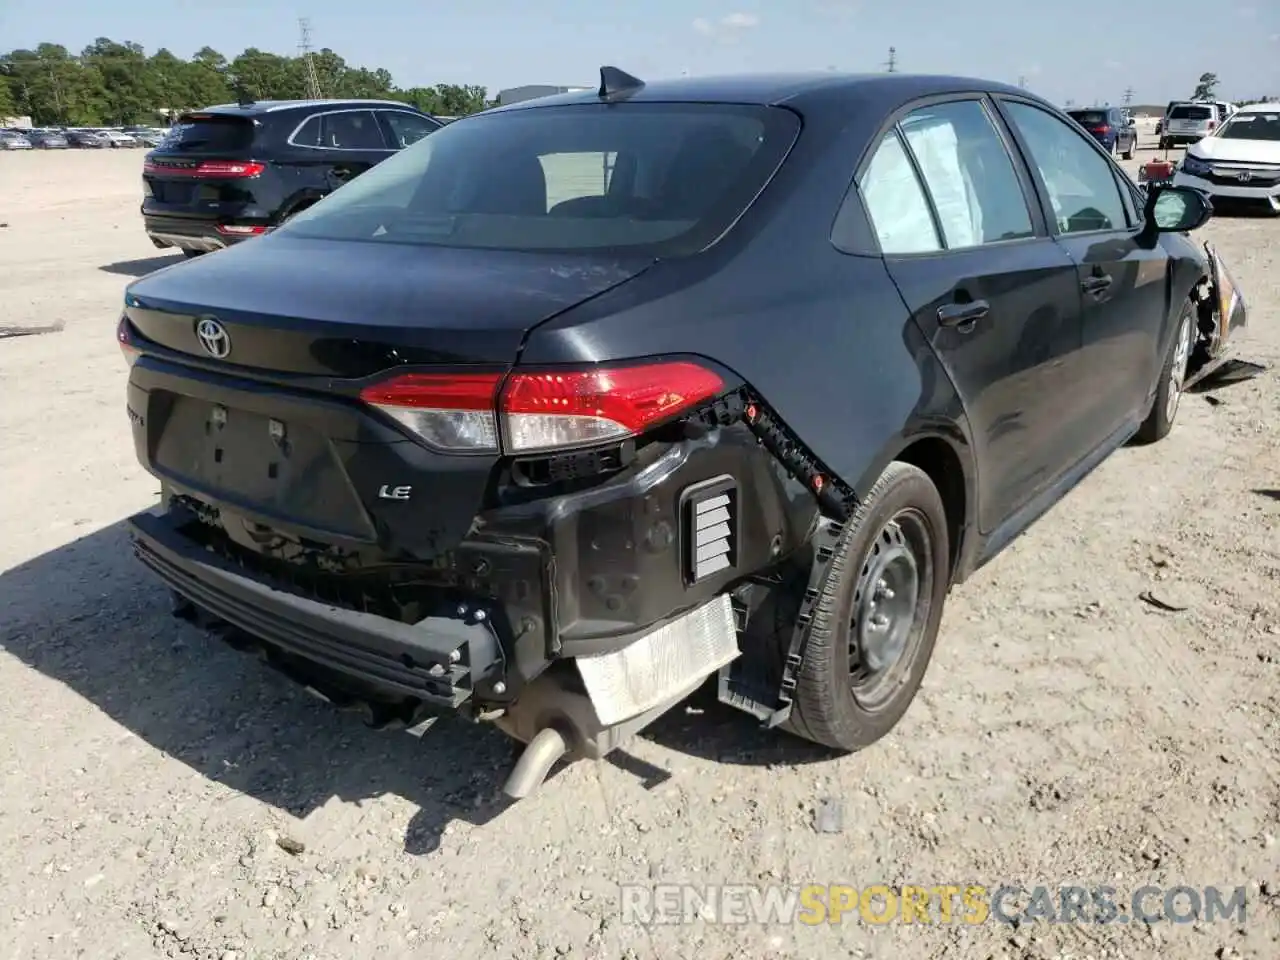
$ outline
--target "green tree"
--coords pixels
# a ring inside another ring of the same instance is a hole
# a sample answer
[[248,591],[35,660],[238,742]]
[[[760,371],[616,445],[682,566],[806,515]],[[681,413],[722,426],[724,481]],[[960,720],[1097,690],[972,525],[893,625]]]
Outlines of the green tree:
[[1216,74],[1211,72],[1206,72],[1200,76],[1192,96],[1192,100],[1198,100],[1207,101],[1216,99],[1217,88],[1219,80]]
[[[302,58],[285,56],[250,47],[231,60],[206,45],[186,61],[165,48],[149,56],[139,44],[98,38],[76,57],[59,45],[46,43],[0,55],[0,114],[29,114],[38,125],[79,125],[151,123],[162,113],[169,114],[229,102],[239,94],[261,100],[302,98],[307,92],[307,64]],[[387,69],[349,65],[336,51],[325,47],[311,59],[324,98],[395,98],[435,114],[460,116],[493,106],[484,87],[444,83],[400,89]]]
[[0,118],[12,117],[17,115],[17,106],[10,88],[10,82],[8,76],[4,73],[0,71]]
[[154,122],[160,96],[157,77],[141,46],[131,42],[119,43],[106,38],[99,38],[82,52],[80,62],[84,68],[95,69],[101,78],[101,101],[100,114],[106,122],[119,125],[141,122]]
[[227,74],[234,84],[240,84],[247,94],[257,100],[295,99],[305,97],[305,81],[300,60],[262,51],[256,48],[248,48],[230,63]]
[[229,66],[227,59],[219,52],[207,46],[196,52],[187,67],[187,71],[190,107],[198,108],[231,101],[232,94],[227,78]]

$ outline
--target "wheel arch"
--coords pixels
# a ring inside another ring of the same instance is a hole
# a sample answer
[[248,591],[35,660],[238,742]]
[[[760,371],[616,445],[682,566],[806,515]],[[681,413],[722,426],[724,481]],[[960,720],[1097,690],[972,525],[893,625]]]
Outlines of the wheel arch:
[[947,519],[952,584],[961,582],[967,574],[974,545],[978,512],[978,489],[977,466],[967,428],[963,423],[922,423],[904,431],[875,458],[856,488],[867,491],[892,461],[902,461],[917,467],[927,475],[939,492]]

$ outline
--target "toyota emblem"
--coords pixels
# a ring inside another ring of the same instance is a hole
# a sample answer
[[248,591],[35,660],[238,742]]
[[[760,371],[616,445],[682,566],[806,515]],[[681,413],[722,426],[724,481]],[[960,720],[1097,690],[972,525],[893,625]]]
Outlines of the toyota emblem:
[[231,347],[231,341],[228,333],[223,325],[213,317],[203,317],[197,321],[195,329],[196,335],[201,345],[208,354],[216,359],[224,359],[229,355]]
[[1240,182],[1249,182],[1252,178],[1252,173],[1249,171],[1243,171],[1238,173],[1236,179]]

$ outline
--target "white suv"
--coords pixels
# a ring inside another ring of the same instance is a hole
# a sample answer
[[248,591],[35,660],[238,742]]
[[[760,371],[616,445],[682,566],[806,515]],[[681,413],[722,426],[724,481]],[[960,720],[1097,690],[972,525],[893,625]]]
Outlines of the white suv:
[[1186,101],[1170,103],[1161,127],[1160,149],[1194,143],[1213,132],[1221,125],[1226,115],[1226,107],[1213,102]]

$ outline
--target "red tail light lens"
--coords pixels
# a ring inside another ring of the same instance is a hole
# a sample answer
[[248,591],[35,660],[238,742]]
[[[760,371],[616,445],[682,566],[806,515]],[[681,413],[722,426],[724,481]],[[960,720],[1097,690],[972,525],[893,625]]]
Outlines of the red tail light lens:
[[254,161],[205,160],[192,167],[168,165],[150,160],[144,162],[144,172],[155,175],[229,179],[251,178],[259,176],[266,168],[266,164]]
[[531,452],[583,445],[637,435],[657,423],[717,394],[724,387],[720,376],[688,361],[629,367],[568,372],[516,373],[509,380],[501,396],[505,446],[512,452]]
[[724,387],[723,379],[708,369],[687,361],[624,367],[511,374],[499,396],[500,374],[406,374],[363,390],[360,398],[381,410],[436,448],[461,452],[486,452],[533,453],[578,447],[638,435],[654,425],[717,395]]

